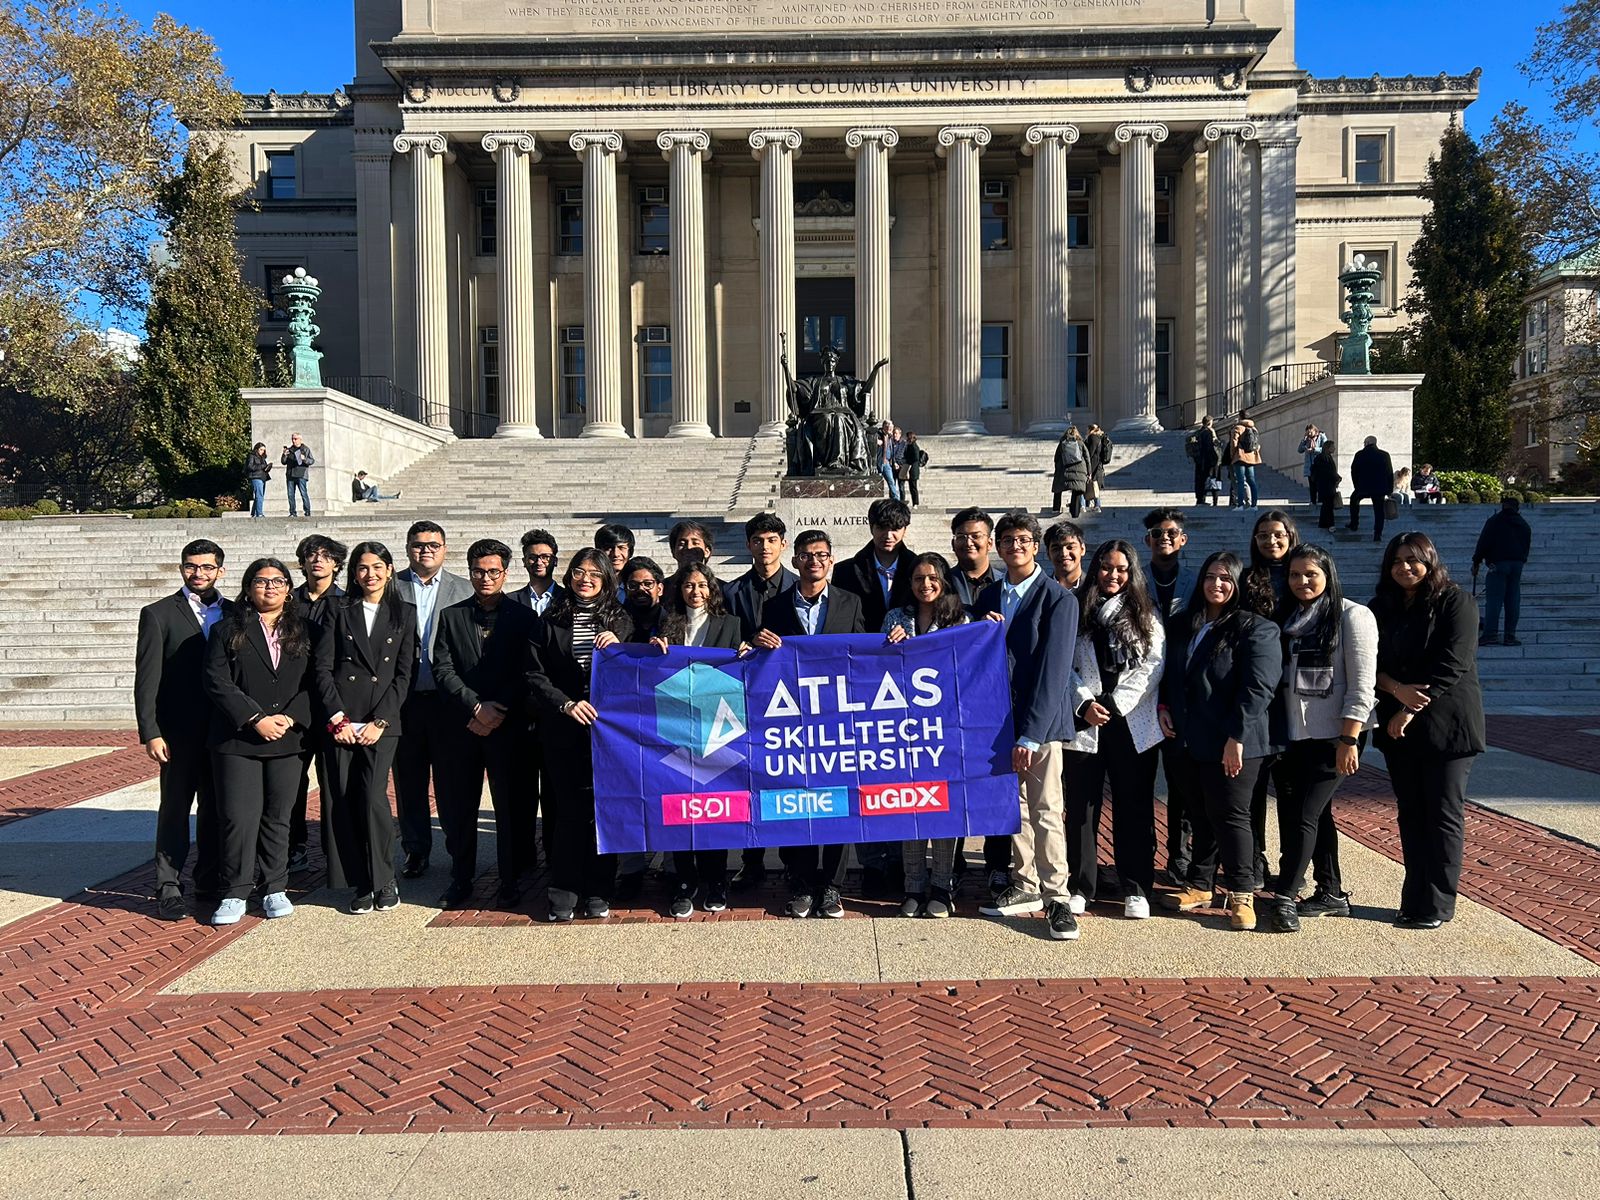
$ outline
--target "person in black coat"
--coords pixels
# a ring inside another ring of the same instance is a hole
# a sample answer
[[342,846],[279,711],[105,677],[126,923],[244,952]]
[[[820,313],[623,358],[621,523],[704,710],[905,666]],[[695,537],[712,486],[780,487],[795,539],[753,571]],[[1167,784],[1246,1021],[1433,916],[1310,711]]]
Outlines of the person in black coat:
[[246,477],[250,484],[252,493],[251,518],[259,518],[264,517],[265,491],[272,469],[265,444],[257,442],[247,458],[245,469]]
[[[322,534],[311,534],[300,540],[295,553],[304,581],[291,592],[302,616],[320,630],[332,620],[333,608],[346,594],[335,582],[348,557],[347,546]],[[308,756],[299,783],[295,806],[291,814],[289,864],[291,872],[304,868],[307,861],[308,829],[307,816],[311,762],[315,762],[319,781],[329,773],[327,750],[330,739],[326,726],[330,712],[321,707],[319,693],[314,692],[312,721],[307,733]]]
[[832,579],[833,588],[853,593],[860,599],[864,623],[868,631],[880,630],[888,612],[911,603],[910,577],[917,555],[904,543],[911,516],[909,505],[899,499],[879,499],[868,508],[868,519],[871,540],[850,559],[836,566]]
[[562,580],[567,593],[553,604],[532,634],[527,675],[528,700],[544,753],[550,921],[570,922],[580,901],[588,918],[608,918],[616,871],[616,856],[597,853],[591,731],[598,715],[589,697],[594,652],[632,635],[632,623],[616,599],[616,580],[607,557],[599,550],[584,548],[575,553]]
[[371,541],[357,544],[351,556],[346,598],[329,611],[316,639],[315,673],[320,710],[326,714],[327,746],[320,755],[322,837],[330,886],[354,889],[350,911],[357,914],[392,909],[400,902],[394,869],[394,824],[386,788],[401,730],[401,710],[414,668],[417,642],[415,608],[401,601],[394,584],[393,560],[385,545]]
[[486,775],[495,814],[499,908],[514,907],[521,899],[520,877],[534,865],[534,820],[521,784],[526,765],[520,752],[526,729],[526,693],[530,643],[541,621],[526,607],[506,601],[503,588],[511,559],[510,547],[492,538],[475,541],[467,551],[472,597],[449,606],[440,613],[432,661],[435,680],[445,699],[441,731],[444,750],[437,767],[439,816],[451,865],[451,881],[439,900],[442,908],[458,907],[470,897],[477,868],[478,816]]
[[[737,651],[748,648],[741,636],[739,619],[722,609],[722,588],[710,566],[704,560],[691,559],[668,582],[660,633],[649,640],[665,654],[671,646],[715,648]],[[726,868],[728,855],[726,849],[674,851],[673,862],[676,879],[668,914],[679,919],[690,917],[697,897],[706,912],[721,912],[727,908]]]
[[134,692],[138,736],[149,758],[160,766],[160,794],[155,843],[158,916],[167,921],[185,917],[180,880],[190,849],[189,813],[197,807],[194,883],[198,908],[209,916],[220,896],[220,850],[212,768],[206,747],[213,704],[203,684],[207,639],[216,624],[229,614],[233,603],[222,598],[217,586],[224,573],[224,550],[214,542],[200,538],[184,546],[180,560],[181,590],[141,609],[138,622]]
[[1248,610],[1242,602],[1242,564],[1234,554],[1222,551],[1206,558],[1193,602],[1185,613],[1169,621],[1159,717],[1164,736],[1179,739],[1190,761],[1189,779],[1199,788],[1205,819],[1195,821],[1191,886],[1162,897],[1164,906],[1185,911],[1210,905],[1212,894],[1209,884],[1218,858],[1222,862],[1231,927],[1244,930],[1255,928],[1253,848],[1250,812],[1251,794],[1265,758],[1283,748],[1274,743],[1271,710],[1283,672],[1279,627]]
[[1482,695],[1476,666],[1477,620],[1475,603],[1451,579],[1430,538],[1413,531],[1394,538],[1386,547],[1371,608],[1378,623],[1377,726],[1374,742],[1383,753],[1396,797],[1405,873],[1397,922],[1403,928],[1433,929],[1454,916],[1463,854],[1466,788],[1473,761],[1487,745]]
[[1385,506],[1394,489],[1395,480],[1392,462],[1389,454],[1378,447],[1376,437],[1369,436],[1364,441],[1363,448],[1352,457],[1351,468],[1350,513],[1349,529],[1354,531],[1359,529],[1360,502],[1364,499],[1371,499],[1374,511],[1374,541],[1381,541],[1386,517]]
[[1062,494],[1069,494],[1070,515],[1074,518],[1080,515],[1089,480],[1091,467],[1087,449],[1081,435],[1074,425],[1069,425],[1055,445],[1052,486],[1053,496],[1052,513],[1059,514],[1062,510]]
[[1320,505],[1318,526],[1323,529],[1333,529],[1335,525],[1335,511],[1338,500],[1338,489],[1343,477],[1338,473],[1335,445],[1331,440],[1327,440],[1312,461],[1309,476],[1313,502]]
[[[1520,584],[1522,572],[1530,555],[1532,530],[1527,521],[1520,514],[1520,501],[1514,496],[1506,496],[1502,501],[1502,509],[1487,520],[1480,533],[1473,553],[1472,572],[1475,578],[1482,562],[1488,563],[1484,630],[1479,645],[1521,645],[1516,633],[1520,614]],[[1502,607],[1504,612],[1504,642],[1499,635]]]
[[313,631],[290,598],[291,578],[287,567],[275,558],[254,560],[245,571],[243,590],[227,618],[217,626],[206,647],[205,688],[213,703],[209,738],[220,819],[222,897],[210,922],[215,925],[235,925],[243,916],[259,863],[265,916],[271,918],[291,916],[293,908],[287,897],[289,820],[306,751],[305,731],[312,718]]
[[1192,459],[1194,474],[1194,491],[1197,505],[1204,505],[1209,495],[1213,506],[1217,505],[1217,494],[1210,491],[1209,481],[1218,468],[1220,461],[1216,437],[1211,416],[1207,415],[1202,420],[1194,435],[1194,452]]

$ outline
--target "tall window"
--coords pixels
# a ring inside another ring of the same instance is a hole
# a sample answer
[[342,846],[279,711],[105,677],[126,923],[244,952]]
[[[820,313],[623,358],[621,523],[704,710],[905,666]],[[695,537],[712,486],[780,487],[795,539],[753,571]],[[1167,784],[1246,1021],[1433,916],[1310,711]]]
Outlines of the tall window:
[[1087,177],[1069,177],[1067,183],[1068,203],[1067,214],[1067,240],[1069,249],[1086,248],[1093,246],[1092,227],[1092,180]]
[[1173,203],[1175,187],[1175,181],[1173,175],[1156,175],[1155,180],[1155,190],[1154,245],[1159,246],[1171,246],[1175,244],[1175,225],[1173,213]]
[[669,329],[665,326],[642,326],[639,331],[637,340],[640,348],[640,368],[643,415],[670,415],[672,408],[672,354]]
[[980,206],[980,246],[986,250],[997,250],[1010,249],[1011,243],[1010,182],[1003,180],[987,180],[982,182]]
[[[1396,294],[1395,283],[1392,275],[1393,259],[1388,249],[1369,249],[1357,247],[1347,250],[1347,261],[1358,255],[1364,256],[1368,263],[1381,274],[1374,290],[1373,308],[1381,309],[1392,308]],[[1344,311],[1347,301],[1347,295],[1343,286],[1338,285],[1338,311]],[[1339,263],[1339,271],[1343,270],[1346,263]]]
[[1073,408],[1087,407],[1090,401],[1090,325],[1086,323],[1073,323],[1068,325],[1068,376],[1069,406]]
[[1171,402],[1172,388],[1172,366],[1173,322],[1169,320],[1161,320],[1156,323],[1155,336],[1155,403],[1157,408],[1165,407]]
[[1354,183],[1381,183],[1385,181],[1387,137],[1381,134],[1357,135],[1354,139]]
[[498,326],[487,326],[479,328],[478,361],[481,410],[485,414],[498,416],[500,412],[500,385]]
[[556,222],[557,244],[556,253],[562,255],[581,255],[583,251],[582,187],[564,187],[557,190]]
[[474,192],[477,229],[476,238],[476,255],[486,257],[494,257],[497,252],[497,200],[496,189],[492,187],[477,187]]
[[287,321],[289,315],[282,303],[282,297],[279,290],[285,276],[292,274],[298,264],[268,264],[263,267],[263,278],[264,290],[271,306],[267,320],[275,321]]
[[268,199],[292,199],[297,197],[297,169],[295,152],[291,150],[279,151],[269,151],[265,153],[266,169],[265,192]]
[[638,191],[637,222],[637,253],[644,255],[656,255],[670,253],[670,211],[667,187],[653,185],[640,187]]
[[986,411],[1005,411],[1009,406],[1011,351],[1011,325],[1004,323],[983,324],[981,335],[981,408]]
[[582,415],[586,412],[585,351],[583,340],[584,331],[582,326],[562,327],[560,355],[562,413],[569,416]]
[[1525,324],[1523,374],[1525,378],[1531,378],[1546,372],[1549,358],[1548,324],[1549,304],[1548,300],[1541,300],[1529,306]]

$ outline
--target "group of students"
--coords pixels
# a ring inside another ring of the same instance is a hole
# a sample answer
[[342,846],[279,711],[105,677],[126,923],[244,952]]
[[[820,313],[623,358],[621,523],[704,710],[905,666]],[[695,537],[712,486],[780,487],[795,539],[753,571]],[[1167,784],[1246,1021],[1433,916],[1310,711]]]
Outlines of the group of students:
[[[788,638],[881,632],[891,643],[984,618],[1003,622],[1014,720],[1021,832],[983,839],[987,916],[1044,912],[1052,938],[1077,938],[1077,917],[1097,899],[1120,901],[1126,918],[1224,903],[1233,928],[1255,928],[1258,893],[1266,898],[1273,930],[1293,932],[1303,917],[1348,914],[1330,801],[1371,737],[1384,754],[1397,798],[1406,871],[1398,924],[1431,929],[1452,918],[1461,863],[1466,776],[1485,743],[1473,603],[1453,582],[1425,534],[1404,533],[1387,544],[1376,594],[1366,606],[1345,599],[1329,552],[1301,541],[1292,516],[1273,509],[1255,521],[1247,558],[1219,550],[1191,569],[1181,509],[1159,508],[1145,516],[1147,558],[1122,539],[1089,548],[1077,524],[967,508],[951,520],[953,560],[907,547],[908,506],[888,498],[869,507],[870,542],[839,561],[825,530],[789,531],[775,514],[757,514],[744,527],[751,568],[726,584],[716,577],[711,529],[682,520],[669,533],[674,572],[640,555],[626,526],[604,525],[555,578],[559,549],[549,532],[531,529],[520,541],[526,585],[507,592],[514,552],[493,538],[471,544],[466,579],[445,570],[446,533],[429,520],[408,529],[404,571],[377,541],[349,548],[315,534],[298,546],[301,586],[277,557],[250,562],[235,600],[223,599],[224,551],[206,539],[183,548],[181,590],[141,611],[135,691],[140,740],[162,769],[156,852],[159,915],[181,920],[190,805],[198,798],[195,910],[203,921],[235,924],[258,885],[266,917],[289,916],[288,872],[304,859],[307,774],[316,762],[330,886],[349,889],[352,914],[399,904],[388,783],[393,776],[406,878],[423,875],[430,857],[429,779],[452,868],[441,906],[467,904],[475,885],[479,805],[487,778],[497,829],[498,905],[516,906],[543,845],[551,921],[608,917],[611,903],[638,895],[649,856],[597,853],[590,737],[597,714],[588,691],[595,652],[617,641],[762,651]],[[953,915],[964,858],[953,840],[856,846],[866,892],[901,891],[904,916]],[[719,911],[767,876],[765,850],[750,849],[730,877],[727,851],[675,852],[669,914]],[[790,916],[840,917],[847,846],[781,847]],[[1097,856],[1102,798],[1109,783],[1117,893],[1104,897]],[[1156,891],[1155,777],[1163,763],[1169,799],[1165,890]],[[1277,791],[1279,869],[1268,871],[1265,829],[1268,781]]]

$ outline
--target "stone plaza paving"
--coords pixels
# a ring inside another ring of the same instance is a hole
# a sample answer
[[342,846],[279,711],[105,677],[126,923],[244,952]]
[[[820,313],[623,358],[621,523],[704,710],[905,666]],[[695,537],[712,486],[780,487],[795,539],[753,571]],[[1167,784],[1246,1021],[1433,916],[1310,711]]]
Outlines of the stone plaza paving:
[[[1315,1132],[1566,1126],[1575,1145],[1535,1145],[1534,1160],[1576,1154],[1547,1194],[1595,1177],[1600,1108],[1600,717],[1491,716],[1491,744],[1475,772],[1460,915],[1438,933],[1399,933],[1387,925],[1399,881],[1398,844],[1385,776],[1370,766],[1347,785],[1337,806],[1355,915],[1309,923],[1299,936],[1230,933],[1216,912],[1123,921],[1113,908],[1092,909],[1079,944],[1050,943],[1039,920],[983,921],[970,876],[958,919],[939,923],[895,918],[891,903],[851,903],[847,920],[789,922],[774,888],[719,916],[664,919],[659,888],[606,923],[549,928],[538,888],[516,912],[492,911],[493,873],[479,881],[478,906],[445,915],[428,903],[444,881],[438,863],[395,913],[354,918],[334,910],[317,854],[295,878],[296,918],[224,929],[154,920],[148,857],[154,769],[128,734],[93,730],[0,731],[0,1135],[0,1163],[71,1164],[76,1139],[18,1158],[25,1135],[424,1134],[499,1131],[834,1131],[820,1162],[833,1162],[851,1131],[886,1131],[929,1172],[939,1145],[915,1141],[941,1130],[1119,1131],[1276,1130],[1315,1157]],[[887,1194],[962,1194],[956,1168],[941,1192],[891,1180]],[[750,1168],[782,1172],[777,1138]],[[627,1141],[643,1163],[669,1146]]]

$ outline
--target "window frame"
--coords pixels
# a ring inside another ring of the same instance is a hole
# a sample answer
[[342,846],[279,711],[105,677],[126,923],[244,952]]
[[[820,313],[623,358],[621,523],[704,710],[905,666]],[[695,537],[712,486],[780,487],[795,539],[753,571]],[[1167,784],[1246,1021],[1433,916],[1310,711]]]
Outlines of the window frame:
[[474,210],[476,225],[474,251],[477,257],[493,258],[498,256],[498,240],[497,209],[498,205],[497,188],[492,185],[474,185]]
[[263,320],[268,323],[286,323],[289,319],[289,314],[285,306],[280,304],[280,294],[281,282],[284,277],[292,274],[294,270],[305,265],[303,262],[285,263],[273,263],[261,262],[261,267],[266,288],[266,296],[270,307]]
[[[1176,247],[1176,213],[1177,177],[1170,173],[1159,173],[1154,176],[1153,245],[1159,248]],[[1161,230],[1165,223],[1165,237]]]
[[[671,195],[666,183],[644,183],[636,186],[635,194],[634,253],[647,257],[668,256],[671,252]],[[647,227],[655,223],[658,227],[657,232],[647,232]]]
[[[1011,412],[1014,348],[1011,321],[999,322],[982,322],[980,333],[980,414]],[[991,331],[1001,334],[1002,345],[998,352],[991,351],[988,344]],[[991,379],[998,383],[1000,403],[990,404]],[[992,362],[1000,362],[1001,368],[998,376],[990,376],[989,367]]]
[[[584,229],[581,185],[563,185],[556,188],[553,210],[555,225],[553,236],[556,256],[582,256],[584,249]],[[569,232],[569,228],[576,228],[576,233]],[[568,222],[569,214],[571,218],[570,227]]]
[[[1067,250],[1082,249],[1094,248],[1094,193],[1092,176],[1069,176],[1067,182]],[[1074,228],[1081,221],[1081,239],[1074,240]]]
[[480,326],[478,330],[477,353],[479,411],[487,415],[499,417],[500,413],[500,383],[499,326]]
[[[1093,322],[1067,322],[1068,391],[1067,404],[1071,410],[1086,409],[1091,406],[1093,379]],[[1081,350],[1076,344],[1081,341]]]
[[[587,417],[586,370],[586,350],[583,325],[571,325],[561,327],[558,354],[559,385],[561,412],[562,417]],[[576,370],[570,369],[575,360]]]
[[[673,412],[674,397],[672,384],[673,372],[671,331],[668,325],[641,325],[637,331],[639,386],[639,406],[641,417],[670,417]],[[652,392],[658,389],[664,392],[665,407],[658,407],[652,400]],[[665,370],[659,361],[651,365],[652,352],[665,350]]]
[[[1174,389],[1173,369],[1174,363],[1173,351],[1176,335],[1176,322],[1173,318],[1159,319],[1155,322],[1154,341],[1155,379],[1154,388],[1155,405],[1158,409],[1171,406]],[[1166,348],[1162,349],[1163,336],[1166,342]]]
[[[1012,224],[1013,218],[1012,204],[1014,189],[1010,178],[981,180],[979,192],[979,238],[981,251],[1009,251],[1015,248]],[[985,234],[985,228],[997,222],[1000,228],[1000,237],[992,242]]]
[[[1360,186],[1391,183],[1391,154],[1392,134],[1389,130],[1351,129],[1350,134],[1350,152],[1349,181]],[[1362,141],[1372,141],[1378,144],[1378,153],[1375,160],[1363,160],[1360,156]],[[1369,162],[1376,167],[1376,178],[1362,179],[1362,168]]]
[[[299,183],[300,177],[297,148],[293,147],[262,147],[262,173],[261,198],[270,201],[294,200],[303,198]],[[276,185],[283,177],[273,173],[274,160],[287,160],[292,170],[288,178],[291,195],[276,195]]]

